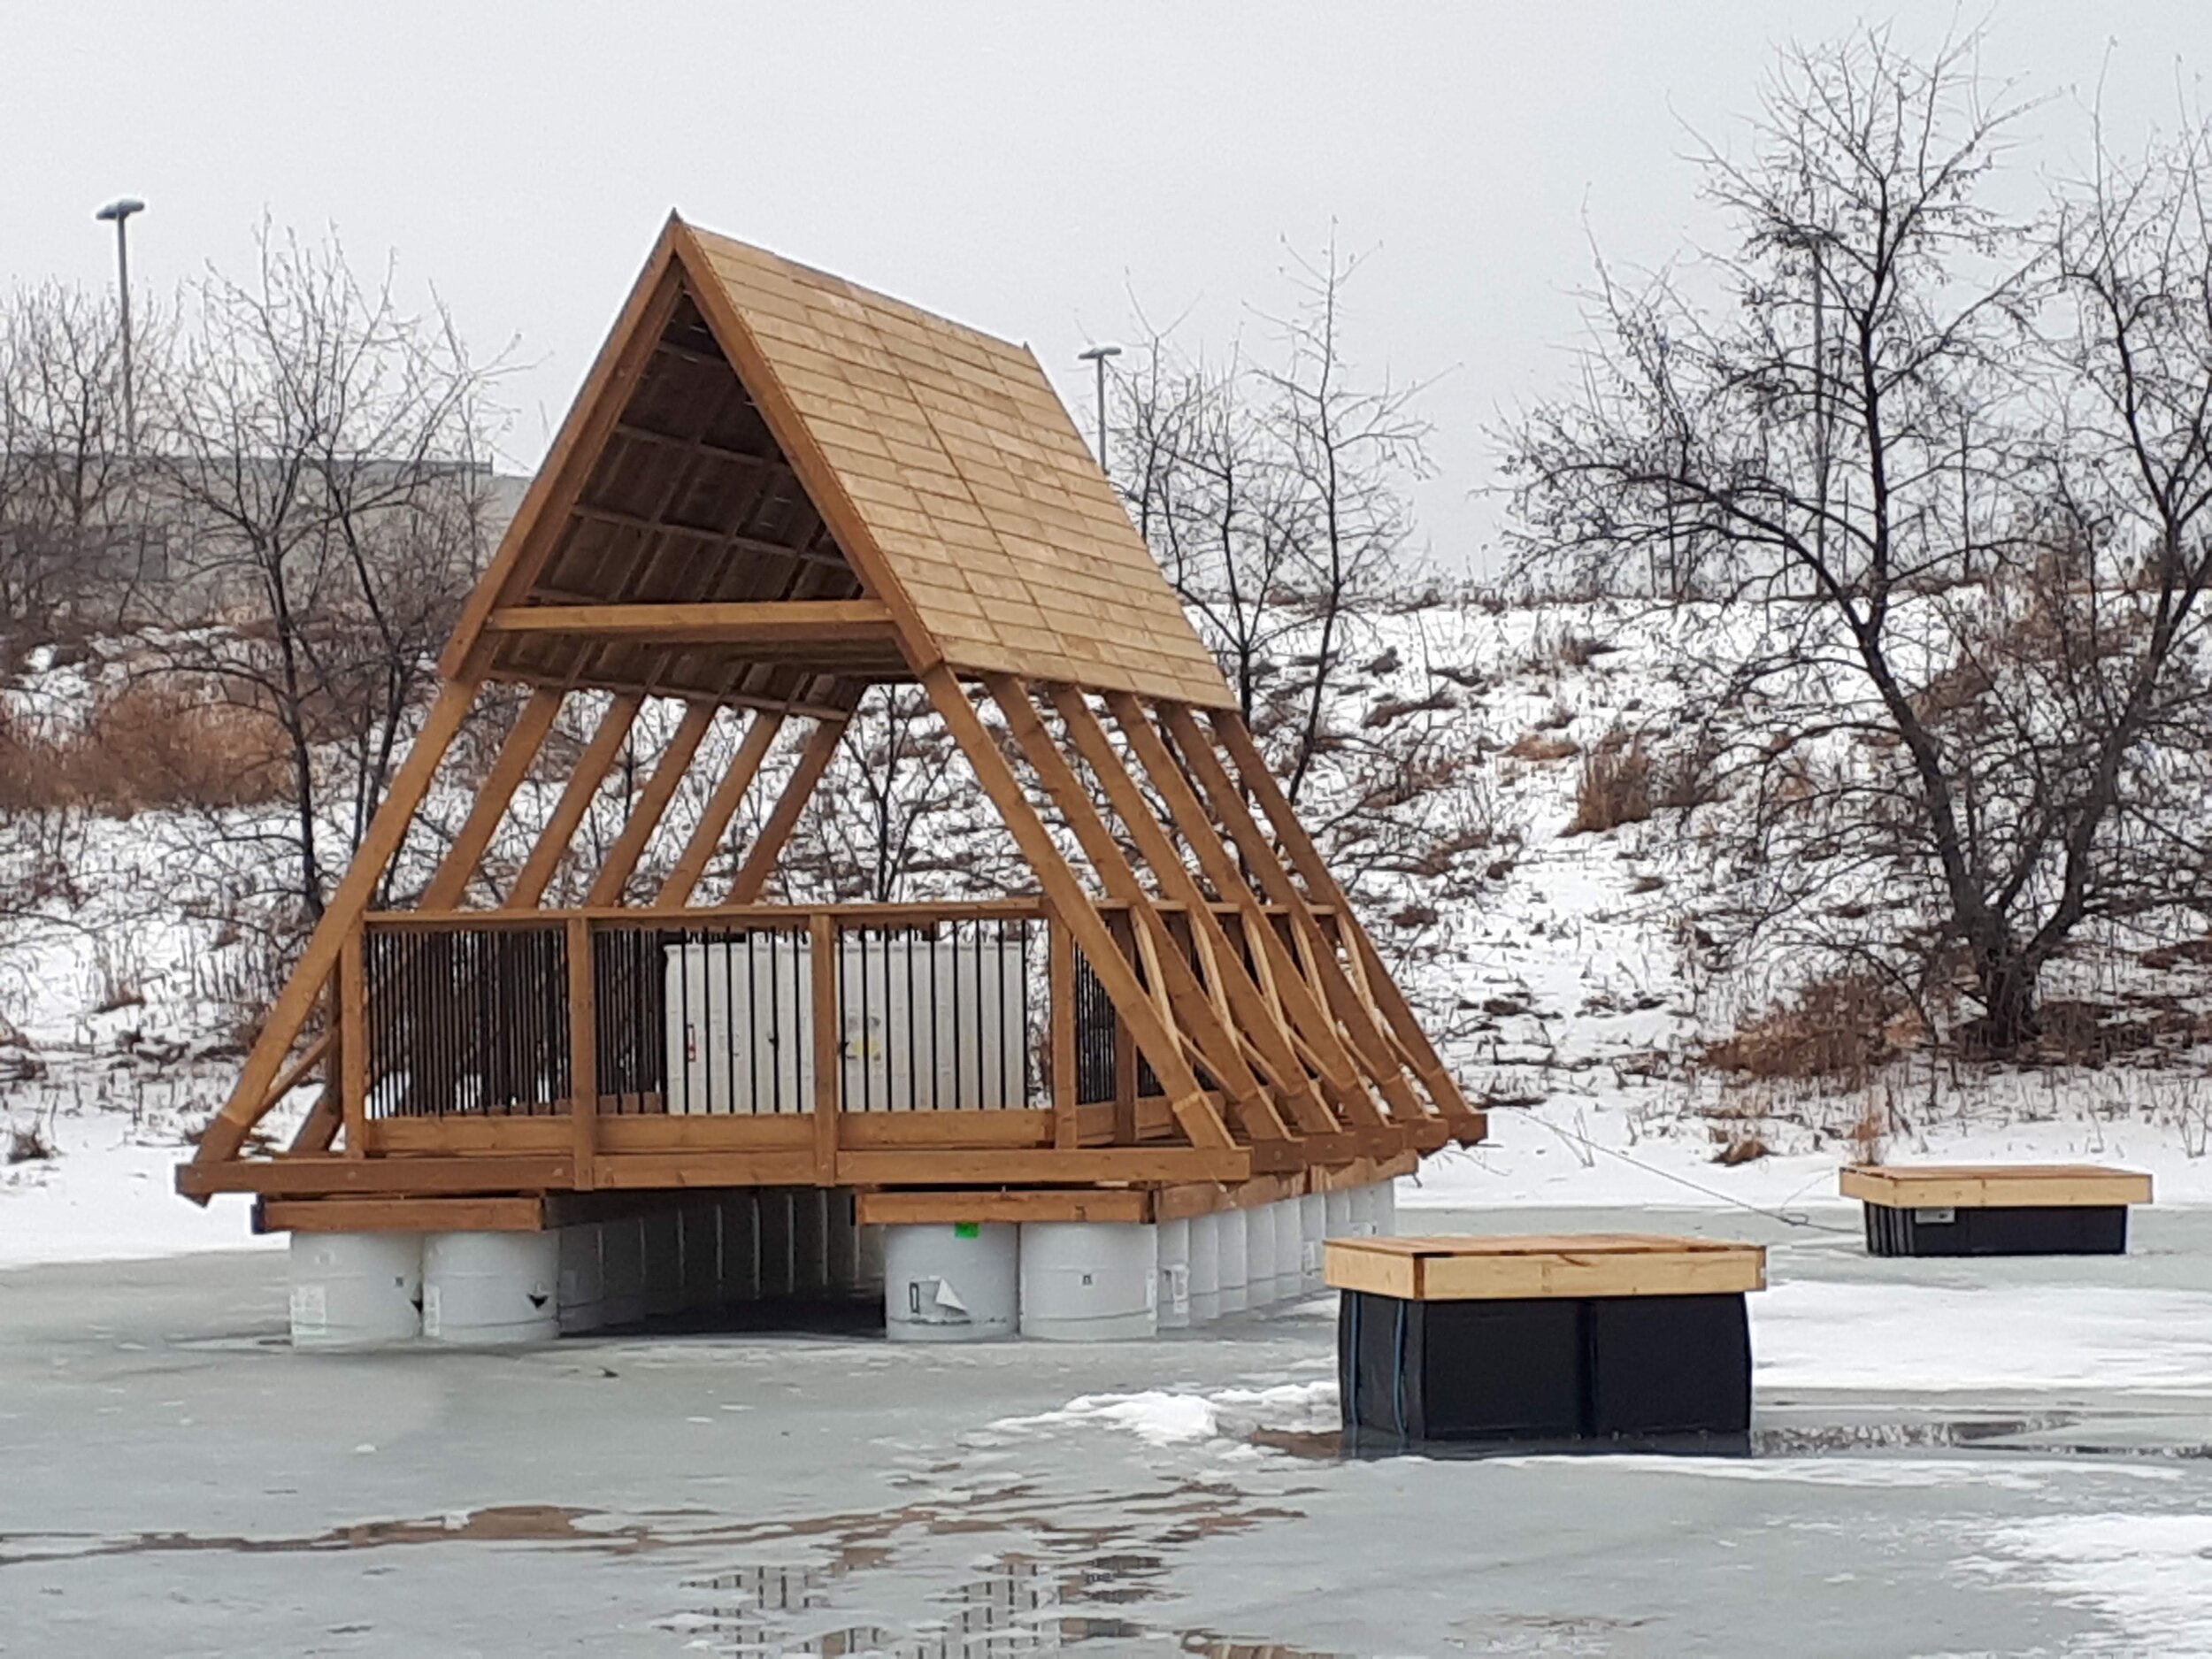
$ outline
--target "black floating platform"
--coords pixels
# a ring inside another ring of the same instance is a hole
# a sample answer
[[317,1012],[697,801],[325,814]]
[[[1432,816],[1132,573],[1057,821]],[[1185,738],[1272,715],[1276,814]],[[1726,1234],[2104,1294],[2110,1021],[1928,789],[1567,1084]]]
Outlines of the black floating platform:
[[2047,1255],[2116,1255],[2127,1251],[2129,1206],[2151,1202],[2151,1179],[2141,1172],[2090,1165],[1860,1165],[1840,1171],[1839,1191],[1863,1202],[1866,1245],[1870,1255],[1886,1257],[1957,1257]]
[[2127,1251],[2128,1210],[2125,1205],[2093,1206],[1909,1207],[1869,1202],[1863,1206],[1867,1248],[1872,1256],[1892,1257],[1989,1256],[2062,1254],[2120,1255]]
[[1745,1293],[1763,1285],[1763,1252],[1755,1245],[1623,1234],[1467,1239],[1348,1240],[1331,1243],[1327,1273],[1341,1293],[1338,1370],[1347,1448],[1357,1452],[1457,1442],[1542,1447],[1601,1444],[1740,1447],[1748,1439],[1752,1397],[1752,1363]]

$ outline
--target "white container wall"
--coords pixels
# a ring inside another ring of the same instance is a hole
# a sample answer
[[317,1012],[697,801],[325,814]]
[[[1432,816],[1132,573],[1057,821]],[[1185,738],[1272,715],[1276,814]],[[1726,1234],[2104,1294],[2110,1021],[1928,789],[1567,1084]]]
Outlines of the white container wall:
[[1142,1223],[1040,1222],[1021,1225],[1019,1246],[1019,1325],[1023,1336],[1048,1340],[1106,1340],[1148,1337],[1156,1333],[1156,1230]]
[[1302,1217],[1299,1199],[1290,1198],[1268,1206],[1274,1213],[1274,1271],[1275,1293],[1279,1301],[1296,1301],[1303,1293]]
[[1157,1223],[1157,1325],[1160,1329],[1182,1329],[1193,1323],[1191,1258],[1194,1223],[1188,1218]]
[[676,1210],[662,1209],[647,1211],[641,1217],[644,1239],[643,1286],[646,1315],[653,1318],[680,1313],[684,1305],[680,1217]]
[[1246,1307],[1256,1310],[1273,1304],[1281,1295],[1276,1282],[1275,1207],[1271,1204],[1256,1204],[1240,1212],[1244,1219],[1246,1234]]
[[[1018,956],[991,938],[897,937],[847,940],[840,964],[844,1097],[849,1110],[890,1110],[1017,1108],[1025,1104],[1023,987]],[[803,934],[758,933],[737,940],[671,946],[664,955],[668,1109],[671,1113],[803,1113],[812,1110],[812,1027],[810,949]]]
[[1351,1217],[1347,1237],[1371,1237],[1377,1235],[1376,1215],[1376,1187],[1372,1184],[1352,1189],[1349,1194],[1351,1204]]
[[899,1225],[885,1228],[887,1334],[892,1340],[950,1342],[971,1341],[1013,1336],[1018,1324],[1019,1285],[1019,1229],[1010,1223]]
[[292,1344],[301,1349],[342,1350],[411,1340],[420,1333],[424,1238],[416,1233],[294,1233],[289,1239],[290,1324]]
[[1248,1250],[1248,1224],[1243,1210],[1227,1210],[1216,1214],[1217,1311],[1224,1316],[1242,1312],[1249,1306]]
[[1324,1195],[1326,1217],[1325,1235],[1329,1240],[1351,1236],[1355,1220],[1354,1195],[1348,1188],[1329,1191]]
[[557,1291],[560,1251],[557,1232],[463,1232],[428,1234],[424,1246],[423,1334],[433,1340],[461,1346],[501,1346],[551,1340],[558,1334]]
[[1209,1325],[1221,1315],[1221,1215],[1217,1212],[1193,1217],[1189,1224],[1189,1324],[1194,1326]]
[[1325,1241],[1327,1235],[1325,1195],[1310,1193],[1294,1201],[1300,1219],[1302,1291],[1307,1294],[1319,1294],[1326,1288],[1325,1274]]
[[1376,1235],[1383,1237],[1397,1236],[1396,1198],[1398,1186],[1394,1179],[1379,1183],[1372,1188],[1372,1214]]
[[721,1250],[721,1294],[724,1304],[753,1302],[760,1297],[760,1254],[757,1194],[750,1191],[725,1194],[719,1200]]
[[633,1325],[645,1317],[644,1272],[645,1249],[643,1221],[640,1217],[629,1217],[600,1224],[603,1323],[608,1325]]
[[582,1222],[558,1229],[558,1281],[557,1302],[558,1328],[563,1334],[581,1333],[598,1329],[605,1321],[601,1224]]

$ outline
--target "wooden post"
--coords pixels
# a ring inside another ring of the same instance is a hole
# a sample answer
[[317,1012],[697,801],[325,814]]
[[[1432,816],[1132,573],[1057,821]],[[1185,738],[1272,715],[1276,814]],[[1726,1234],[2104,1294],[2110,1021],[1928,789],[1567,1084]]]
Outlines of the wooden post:
[[346,1156],[356,1158],[366,1156],[366,1110],[369,1071],[364,937],[358,924],[346,933],[339,958],[340,1022],[338,1044],[341,1113],[344,1126]]
[[596,1122],[598,1096],[595,986],[593,934],[588,918],[574,915],[566,921],[566,941],[571,1099],[574,1187],[588,1191],[595,1185]]
[[810,947],[815,1173],[818,1185],[835,1185],[842,1087],[842,1023],[840,991],[838,926],[833,916],[819,910],[810,916],[808,935]]
[[1079,1146],[1079,1088],[1076,1032],[1075,948],[1068,928],[1056,921],[1048,921],[1049,969],[1049,1021],[1052,1110],[1054,1114],[1054,1146],[1059,1149],[1074,1149]]

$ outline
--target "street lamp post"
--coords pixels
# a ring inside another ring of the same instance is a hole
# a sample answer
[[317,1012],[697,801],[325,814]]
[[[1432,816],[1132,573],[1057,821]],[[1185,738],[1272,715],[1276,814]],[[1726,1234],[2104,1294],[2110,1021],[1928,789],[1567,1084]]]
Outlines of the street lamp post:
[[1079,353],[1079,360],[1093,362],[1096,371],[1096,403],[1099,459],[1102,470],[1109,470],[1106,392],[1106,366],[1108,359],[1120,354],[1121,349],[1115,345],[1101,343]]
[[145,208],[144,201],[133,197],[120,197],[96,210],[96,219],[116,224],[122,368],[124,445],[127,451],[134,450],[134,412],[130,300],[127,255],[127,219]]

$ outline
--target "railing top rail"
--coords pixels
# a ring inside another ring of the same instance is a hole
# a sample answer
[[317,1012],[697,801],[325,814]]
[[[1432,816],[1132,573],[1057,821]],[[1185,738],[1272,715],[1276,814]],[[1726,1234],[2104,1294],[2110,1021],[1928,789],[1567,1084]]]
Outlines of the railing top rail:
[[603,929],[719,926],[804,931],[816,916],[827,916],[847,926],[910,926],[938,921],[1037,919],[1046,913],[1041,898],[1017,897],[1002,900],[791,905],[577,907],[568,909],[409,910],[370,911],[364,923],[370,927],[434,931],[505,928],[560,928],[579,918]]

